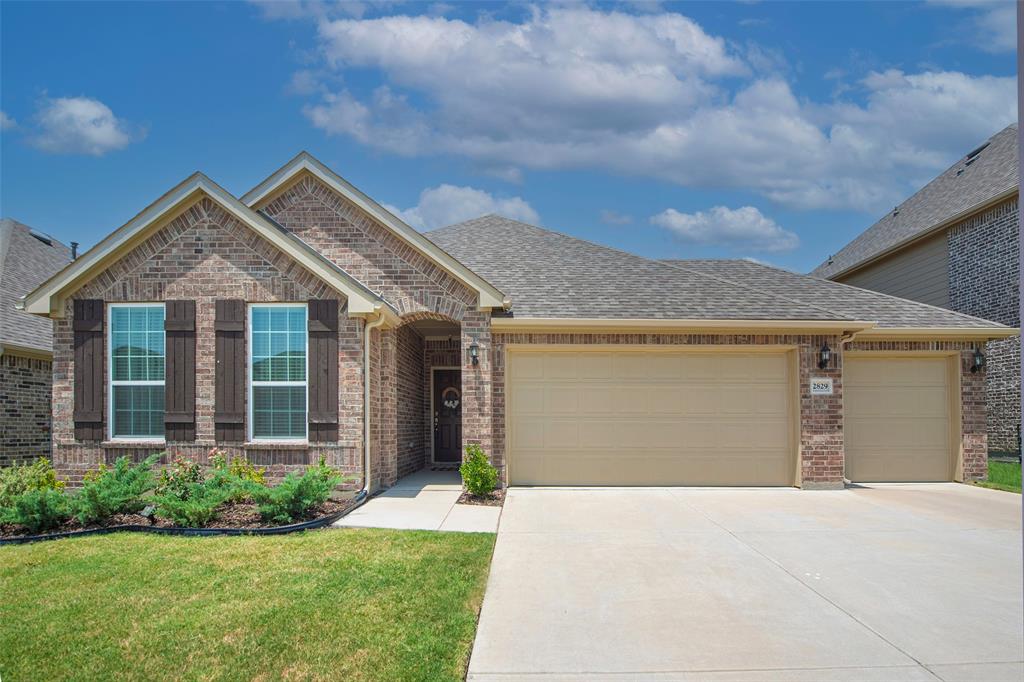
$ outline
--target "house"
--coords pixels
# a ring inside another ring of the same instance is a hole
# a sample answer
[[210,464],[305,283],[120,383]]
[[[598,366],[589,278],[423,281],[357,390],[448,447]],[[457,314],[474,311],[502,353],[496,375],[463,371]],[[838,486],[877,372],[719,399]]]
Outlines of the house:
[[983,344],[1018,334],[1015,328],[924,304],[744,264],[667,263],[651,260],[492,215],[421,235],[317,160],[303,152],[239,199],[200,173],[189,177],[24,298],[23,310],[54,320],[54,456],[56,467],[73,481],[100,462],[163,451],[204,460],[211,446],[246,456],[277,475],[323,458],[372,491],[424,467],[455,467],[467,442],[481,444],[507,484],[762,485],[839,488],[847,475],[859,480],[971,480],[986,476]]
[[0,223],[0,467],[31,460],[41,456],[50,457],[50,431],[52,352],[52,325],[49,320],[17,310],[15,306],[24,295],[67,264],[70,259],[70,250],[58,241],[12,219],[2,219]]
[[[1018,202],[1019,189],[1017,127],[1015,122],[978,146],[815,269],[812,275],[931,304],[1015,327],[1019,326],[1019,271]],[[1021,396],[1020,340],[1016,337],[990,343],[987,350],[988,445],[993,452],[1018,452]]]

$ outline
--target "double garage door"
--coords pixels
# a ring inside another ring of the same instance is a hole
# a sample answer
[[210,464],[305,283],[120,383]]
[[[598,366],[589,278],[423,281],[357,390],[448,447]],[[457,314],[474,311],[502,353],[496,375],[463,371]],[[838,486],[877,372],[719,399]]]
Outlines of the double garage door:
[[793,353],[781,352],[543,350],[512,350],[507,355],[509,477],[513,485],[793,485],[795,477],[795,387],[792,382]]
[[[797,399],[795,351],[765,350],[583,350],[577,349],[512,349],[507,356],[507,435],[509,478],[512,485],[794,485],[797,477]],[[869,357],[850,354],[844,360],[844,394],[847,477],[857,482],[951,480],[951,360],[941,357]]]

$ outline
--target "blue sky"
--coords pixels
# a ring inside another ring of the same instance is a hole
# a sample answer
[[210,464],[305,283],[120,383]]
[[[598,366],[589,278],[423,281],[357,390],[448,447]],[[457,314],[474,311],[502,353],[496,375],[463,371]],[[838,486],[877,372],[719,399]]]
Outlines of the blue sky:
[[947,0],[933,3],[589,3],[585,4],[232,2],[228,3],[0,3],[0,212],[62,239],[90,246],[197,169],[240,196],[303,148],[422,230],[493,211],[651,257],[747,257],[806,272],[978,143],[1016,119],[1014,12],[1013,4]]

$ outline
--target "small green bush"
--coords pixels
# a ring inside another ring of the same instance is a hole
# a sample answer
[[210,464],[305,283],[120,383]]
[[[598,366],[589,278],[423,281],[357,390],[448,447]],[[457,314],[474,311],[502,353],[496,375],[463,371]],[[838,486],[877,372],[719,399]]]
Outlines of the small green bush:
[[320,464],[310,468],[301,475],[289,473],[278,486],[265,488],[257,493],[257,499],[261,516],[266,520],[281,524],[290,523],[303,517],[312,508],[324,503],[329,497],[334,487],[343,481],[343,475],[327,466],[321,458]]
[[0,470],[0,508],[8,508],[12,506],[17,498],[27,491],[35,491],[50,490],[63,491],[65,483],[57,479],[56,473],[47,458],[39,457],[33,464],[15,465]]
[[162,469],[156,489],[156,494],[161,497],[174,496],[181,500],[187,500],[191,493],[192,486],[203,481],[203,471],[198,462],[180,457],[176,457],[168,468]]
[[161,455],[153,455],[134,467],[127,457],[120,457],[112,468],[103,467],[93,475],[87,476],[79,493],[72,498],[73,515],[84,525],[104,520],[115,514],[139,512],[145,505],[142,495],[156,487],[152,468]]
[[480,497],[485,497],[495,489],[498,479],[498,473],[496,468],[492,466],[482,448],[476,444],[466,445],[466,457],[459,470],[465,487],[471,494]]
[[31,533],[39,533],[57,528],[70,517],[69,501],[63,490],[50,488],[27,490],[13,500],[12,504],[8,507],[0,508],[0,522],[24,525]]
[[216,515],[218,509],[228,498],[230,488],[226,488],[210,486],[203,483],[193,483],[184,500],[175,493],[160,494],[154,498],[157,508],[157,516],[169,519],[179,526],[194,527],[203,527],[210,523]]

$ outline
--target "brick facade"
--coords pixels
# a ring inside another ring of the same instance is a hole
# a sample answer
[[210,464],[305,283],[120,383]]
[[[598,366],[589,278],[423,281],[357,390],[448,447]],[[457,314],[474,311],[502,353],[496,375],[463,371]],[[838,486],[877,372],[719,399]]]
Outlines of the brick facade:
[[0,358],[0,467],[31,461],[41,456],[49,458],[51,454],[51,399],[52,361],[4,353]]
[[[954,310],[1016,327],[1020,327],[1019,310],[1019,280],[1018,201],[1016,197],[972,217],[948,230],[950,307]],[[1017,451],[1017,427],[1021,420],[1020,403],[1020,337],[990,343],[986,352],[988,360],[988,445],[993,452]]]
[[[161,450],[205,461],[207,450],[216,445],[269,468],[272,477],[312,463],[322,456],[351,476],[350,487],[361,487],[364,430],[364,321],[347,317],[344,298],[205,197],[191,206],[82,287],[73,297],[118,302],[188,299],[196,301],[197,373],[196,442],[160,445],[76,442],[73,427],[73,337],[69,314],[55,322],[53,405],[54,461],[61,473],[76,483],[86,470],[125,454],[138,458]],[[572,334],[492,332],[490,313],[476,308],[476,293],[312,177],[305,174],[259,208],[393,304],[402,316],[398,327],[374,329],[370,334],[369,359],[371,417],[369,435],[373,487],[385,487],[431,462],[432,418],[430,403],[431,369],[443,366],[461,367],[463,443],[479,443],[505,476],[505,358],[509,344],[607,344],[695,346],[708,345],[776,345],[796,348],[799,388],[799,468],[803,488],[837,488],[843,484],[843,388],[841,340],[836,336],[808,335]],[[339,298],[339,442],[296,445],[214,442],[214,301],[238,297],[249,302],[304,301],[313,298]],[[969,375],[963,384],[963,447],[966,476],[977,477],[985,448],[983,374]],[[422,320],[443,321],[452,328],[451,338],[423,338],[414,324]],[[811,376],[832,377],[834,390],[831,396],[810,396]],[[826,342],[835,351],[831,365],[823,370],[817,368],[818,349]],[[480,345],[479,362],[473,365],[467,348],[473,343]],[[957,350],[968,363],[969,348],[940,343],[945,350]],[[912,344],[898,349],[936,348],[936,344]]]

